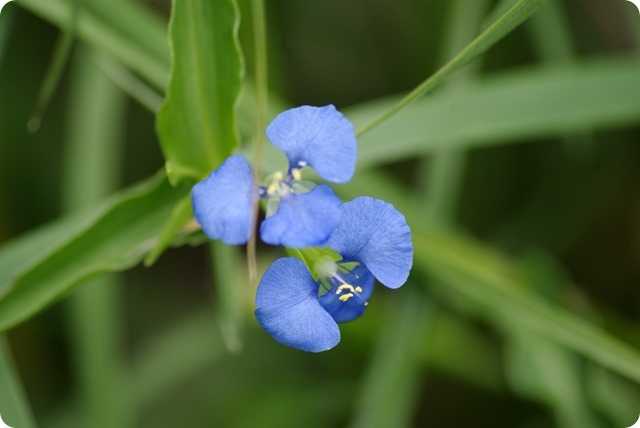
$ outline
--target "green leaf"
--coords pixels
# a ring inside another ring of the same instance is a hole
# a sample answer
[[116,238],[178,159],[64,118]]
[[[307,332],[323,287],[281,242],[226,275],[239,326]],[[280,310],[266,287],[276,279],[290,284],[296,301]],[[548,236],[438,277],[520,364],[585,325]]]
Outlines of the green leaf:
[[191,195],[187,194],[183,199],[176,204],[168,221],[159,237],[157,244],[152,251],[148,253],[144,260],[144,264],[147,266],[154,264],[160,256],[173,242],[176,237],[185,227],[190,220],[193,219],[193,215],[191,201]]
[[174,0],[170,28],[172,60],[172,70],[164,104],[158,113],[156,126],[166,161],[166,168],[170,179],[174,184],[184,179],[198,180],[202,178],[223,161],[237,147],[236,110],[243,71],[237,38],[239,16],[234,0]]
[[515,323],[580,354],[614,371],[640,382],[640,352],[587,321],[558,306],[549,303],[525,288],[519,271],[501,256],[481,245],[461,236],[431,232],[425,233],[414,230],[415,260],[417,268],[435,278],[438,292],[453,298],[463,298],[477,307],[478,313],[494,322],[498,328],[511,323]]
[[[491,77],[472,85],[467,85],[464,91],[440,93],[409,106],[396,116],[359,139],[359,167],[368,167],[408,158],[421,154],[430,154],[445,148],[457,147],[466,148],[490,146],[556,136],[571,132],[634,124],[640,117],[640,63],[639,59],[593,61],[571,66],[549,66]],[[388,107],[391,101],[376,101],[346,111],[347,116],[357,128],[374,115]]]
[[6,330],[33,315],[62,296],[83,280],[104,272],[124,270],[137,264],[155,244],[175,205],[188,191],[187,187],[171,187],[162,173],[154,178],[117,196],[94,213],[68,219],[55,227],[40,232],[34,237],[6,247],[0,254],[0,331]]

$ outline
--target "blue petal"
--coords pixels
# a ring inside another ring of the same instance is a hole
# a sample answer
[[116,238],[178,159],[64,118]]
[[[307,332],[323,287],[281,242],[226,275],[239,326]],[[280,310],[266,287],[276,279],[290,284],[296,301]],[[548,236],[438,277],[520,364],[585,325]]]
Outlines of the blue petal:
[[269,125],[266,130],[266,134],[271,142],[286,153],[291,168],[296,168],[303,162],[314,168],[321,177],[328,181],[339,183],[344,183],[350,180],[354,174],[357,149],[355,134],[352,124],[332,105],[323,107],[303,106],[285,111],[278,115]]
[[354,296],[345,301],[340,301],[339,297],[346,294],[349,291],[345,290],[340,294],[336,294],[338,283],[333,284],[332,290],[327,292],[319,297],[320,303],[336,322],[341,323],[350,321],[361,316],[372,293],[374,286],[374,277],[364,265],[360,264],[350,272],[341,276],[344,281],[354,287],[359,285],[362,289],[361,293],[354,293]]
[[261,326],[279,342],[285,345],[311,352],[321,352],[332,348],[337,345],[340,340],[340,333],[336,323],[328,312],[320,305],[317,295],[318,288],[306,267],[302,262],[295,258],[288,257],[276,260],[264,274],[257,289],[256,300],[257,309],[255,313],[257,319]]
[[345,261],[355,260],[363,263],[380,282],[390,288],[397,288],[405,283],[411,269],[413,256],[413,249],[410,230],[403,215],[396,210],[392,205],[381,200],[369,197],[360,197],[343,204],[343,212],[341,221],[331,237],[328,245],[342,255]]
[[244,244],[249,240],[251,233],[253,200],[256,196],[256,187],[251,169],[246,160],[241,155],[233,155],[227,159],[205,179],[195,185],[192,190],[192,203],[195,218],[202,228],[206,235],[213,239],[221,239],[225,244],[232,245]]
[[279,208],[274,214],[263,221],[261,225],[261,236],[263,241],[272,245],[281,245],[291,248],[298,248],[324,245],[340,221],[341,215],[341,202],[330,187],[326,185],[318,185],[308,192],[301,194],[289,194],[281,198]]

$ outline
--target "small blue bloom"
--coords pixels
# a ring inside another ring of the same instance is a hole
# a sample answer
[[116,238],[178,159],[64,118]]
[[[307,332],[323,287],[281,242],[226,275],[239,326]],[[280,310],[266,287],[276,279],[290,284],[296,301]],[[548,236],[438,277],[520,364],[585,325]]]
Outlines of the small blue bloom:
[[328,181],[338,183],[344,183],[350,180],[354,174],[357,148],[355,133],[351,123],[331,105],[323,107],[304,106],[288,110],[281,113],[270,123],[266,130],[267,136],[272,143],[286,153],[291,168],[300,168],[308,165],[314,168],[321,177]]
[[278,210],[275,214],[265,219],[261,225],[261,236],[264,242],[273,245],[281,245],[292,248],[298,248],[309,246],[308,242],[318,242],[324,244],[340,221],[341,213],[341,202],[330,187],[326,185],[318,185],[306,193],[296,195],[292,194],[281,197]]
[[343,258],[337,262],[327,257],[316,260],[313,268],[318,278],[316,282],[302,261],[289,257],[276,260],[265,273],[258,287],[256,299],[256,317],[261,326],[279,342],[305,351],[320,352],[334,347],[341,340],[337,324],[355,319],[363,313],[373,290],[374,278],[389,288],[398,288],[406,282],[412,265],[413,249],[410,230],[403,215],[390,204],[370,197],[360,197],[344,204],[342,217],[329,242],[329,246]]
[[253,202],[257,196],[258,189],[254,181],[252,171],[247,161],[240,155],[233,155],[225,160],[220,167],[211,173],[208,178],[196,184],[192,190],[192,204],[195,217],[207,236],[213,239],[219,239],[229,245],[239,245],[247,242],[251,235],[252,212]]
[[285,111],[276,117],[266,129],[267,136],[274,145],[284,151],[289,161],[287,173],[277,172],[271,176],[266,186],[257,185],[247,161],[240,155],[231,156],[207,178],[193,186],[192,201],[195,218],[209,237],[234,245],[244,244],[250,239],[252,231],[252,206],[257,199],[266,198],[279,207],[273,213],[268,210],[267,218],[260,228],[262,238],[266,243],[296,248],[325,245],[341,219],[341,202],[331,188],[325,185],[319,185],[309,190],[302,183],[301,169],[307,166],[313,167],[324,180],[340,183],[348,181],[354,174],[357,145],[352,125],[333,105],[322,107],[303,106]]

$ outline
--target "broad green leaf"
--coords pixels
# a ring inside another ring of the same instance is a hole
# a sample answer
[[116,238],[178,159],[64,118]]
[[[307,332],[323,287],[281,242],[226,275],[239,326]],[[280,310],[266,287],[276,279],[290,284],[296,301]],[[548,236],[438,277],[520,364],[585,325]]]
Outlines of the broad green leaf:
[[243,70],[237,39],[239,16],[234,0],[174,0],[170,28],[172,60],[172,70],[164,104],[158,113],[156,127],[165,157],[168,176],[174,184],[184,179],[196,180],[201,179],[222,162],[237,147],[238,139],[236,124],[236,105],[238,100]]
[[[63,295],[83,280],[104,272],[124,270],[140,262],[146,253],[153,248],[174,207],[187,192],[185,187],[171,187],[165,177],[161,174],[152,179],[115,197],[96,212],[76,218],[72,224],[69,219],[61,226],[54,227],[16,245],[9,245],[0,252],[0,264],[2,275],[0,286],[0,331],[6,330],[33,315]],[[45,244],[42,249],[38,248],[51,235],[55,242]],[[23,254],[26,260],[20,260],[15,267],[10,265]]]
[[[359,139],[359,166],[368,167],[408,158],[421,154],[430,154],[444,148],[459,147],[469,148],[489,146],[557,136],[569,132],[620,126],[636,123],[640,118],[640,63],[638,59],[587,62],[570,66],[549,66],[495,76],[465,87],[465,91],[441,93],[407,107],[399,114]],[[347,110],[346,114],[357,128],[375,114],[387,108],[390,102],[384,99]]]

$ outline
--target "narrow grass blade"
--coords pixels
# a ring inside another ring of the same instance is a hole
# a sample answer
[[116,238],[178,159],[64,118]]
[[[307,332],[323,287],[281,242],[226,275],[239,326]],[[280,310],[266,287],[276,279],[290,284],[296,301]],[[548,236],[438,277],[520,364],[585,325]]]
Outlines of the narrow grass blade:
[[405,107],[430,91],[441,83],[454,73],[478,57],[533,14],[549,0],[519,0],[498,18],[488,29],[483,32],[450,61],[393,106],[363,126],[357,129],[357,135],[361,136],[396,114]]
[[[465,92],[441,93],[407,107],[403,112],[361,138],[359,146],[359,167],[368,167],[409,158],[421,154],[433,153],[444,148],[470,148],[509,144],[562,135],[575,131],[592,130],[635,124],[640,117],[640,61],[636,59],[594,61],[568,66],[547,66],[491,77],[466,88]],[[366,122],[368,118],[388,108],[389,100],[369,103],[347,111],[346,115],[357,127]]]
[[55,45],[53,55],[36,99],[34,110],[27,124],[27,129],[31,132],[35,132],[40,128],[43,115],[59,83],[66,65],[70,57],[75,39],[77,29],[78,19],[82,4],[82,0],[73,0],[71,10],[70,18],[63,32],[58,38]]

